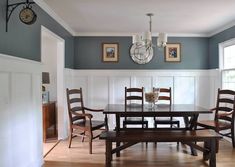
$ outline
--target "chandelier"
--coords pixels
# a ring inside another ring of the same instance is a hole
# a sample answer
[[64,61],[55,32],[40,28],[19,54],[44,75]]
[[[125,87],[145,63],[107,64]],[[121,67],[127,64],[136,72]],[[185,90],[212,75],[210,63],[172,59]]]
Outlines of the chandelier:
[[[133,61],[139,64],[145,64],[151,61],[153,57],[153,49],[155,46],[152,42],[152,19],[153,13],[147,13],[146,15],[150,18],[149,25],[149,31],[145,32],[144,35],[133,35],[132,40],[132,45],[130,49],[130,55]],[[157,47],[161,47],[162,48],[166,46],[167,40],[167,34],[165,33],[159,33],[157,41]]]

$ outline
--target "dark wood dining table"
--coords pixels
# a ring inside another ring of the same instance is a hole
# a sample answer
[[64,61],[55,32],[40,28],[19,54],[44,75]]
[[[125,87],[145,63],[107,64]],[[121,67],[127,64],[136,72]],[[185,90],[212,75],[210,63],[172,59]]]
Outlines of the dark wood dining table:
[[170,105],[166,104],[158,104],[151,108],[150,105],[146,104],[144,106],[137,104],[131,104],[126,106],[123,104],[108,104],[105,108],[103,112],[105,115],[108,114],[114,114],[116,118],[116,129],[117,131],[121,130],[120,123],[120,118],[123,117],[175,117],[183,117],[185,122],[185,129],[189,130],[194,128],[196,124],[199,114],[207,114],[212,112],[208,109],[198,106],[191,104],[174,104]]
[[[149,104],[145,104],[144,106],[137,104],[132,104],[125,106],[125,104],[108,104],[105,108],[103,112],[106,115],[112,114],[115,115],[116,121],[116,125],[115,129],[117,132],[120,131],[125,130],[124,128],[120,127],[120,118],[123,117],[176,117],[182,117],[184,118],[185,126],[179,129],[191,130],[195,129],[197,120],[200,113],[201,114],[207,114],[212,112],[208,109],[198,106],[191,104],[174,104],[170,105],[166,104],[158,104],[151,108]],[[191,147],[192,156],[193,155],[197,155],[196,151]],[[108,123],[108,119],[106,116],[106,120]],[[172,128],[178,130],[179,128]],[[117,143],[118,147],[119,143]]]

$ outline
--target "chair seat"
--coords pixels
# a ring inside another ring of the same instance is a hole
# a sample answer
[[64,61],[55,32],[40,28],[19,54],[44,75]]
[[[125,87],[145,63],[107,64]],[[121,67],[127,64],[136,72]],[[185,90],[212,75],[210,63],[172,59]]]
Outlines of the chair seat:
[[210,120],[206,120],[204,121],[200,121],[196,124],[199,126],[206,128],[214,129],[215,130],[217,128],[221,130],[230,129],[231,127],[231,123],[224,121],[218,121]]
[[[79,128],[77,127],[86,128],[90,126],[90,122],[89,120],[83,121],[85,120],[81,120],[79,121],[73,122],[75,123],[71,126],[74,128]],[[93,119],[91,124],[92,126],[92,130],[100,129],[100,128],[105,126],[105,122],[104,121],[100,121],[94,120],[93,122]]]
[[172,118],[172,120],[169,118],[165,118],[163,119],[157,119],[154,121],[156,125],[157,124],[178,124],[181,122],[179,120]]

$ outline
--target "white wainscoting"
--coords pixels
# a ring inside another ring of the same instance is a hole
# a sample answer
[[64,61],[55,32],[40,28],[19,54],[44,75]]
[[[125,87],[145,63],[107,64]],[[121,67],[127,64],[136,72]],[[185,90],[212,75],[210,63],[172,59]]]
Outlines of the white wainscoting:
[[[104,108],[107,103],[124,103],[124,87],[145,87],[146,90],[150,90],[154,87],[171,87],[173,96],[173,103],[178,104],[195,104],[204,107],[209,108],[215,105],[216,90],[219,87],[218,70],[70,70],[66,69],[65,76],[66,83],[65,86],[69,88],[77,88],[82,87],[85,100],[85,104],[89,107],[98,108]],[[112,128],[116,120],[112,116],[109,120]],[[102,114],[97,114],[93,116],[97,119],[103,119]],[[200,119],[208,118],[209,115],[201,115]]]
[[39,167],[43,164],[42,141],[42,134],[41,89],[41,64],[37,62],[13,57],[0,54],[0,126],[0,167]]

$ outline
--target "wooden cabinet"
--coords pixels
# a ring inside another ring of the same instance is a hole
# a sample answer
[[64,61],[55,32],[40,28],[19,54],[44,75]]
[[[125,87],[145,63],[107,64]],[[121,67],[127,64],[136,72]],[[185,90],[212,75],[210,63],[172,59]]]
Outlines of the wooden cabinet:
[[43,114],[43,142],[46,142],[46,139],[53,137],[53,138],[57,136],[57,115],[56,106],[56,102],[51,102],[43,104],[42,108]]

